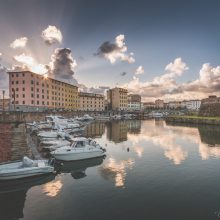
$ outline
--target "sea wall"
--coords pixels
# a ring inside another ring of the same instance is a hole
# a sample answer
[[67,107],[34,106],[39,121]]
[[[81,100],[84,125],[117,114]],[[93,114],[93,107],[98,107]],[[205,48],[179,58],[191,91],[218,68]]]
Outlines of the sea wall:
[[216,125],[220,125],[220,118],[215,118],[217,119],[213,118],[214,119],[210,118],[190,117],[175,117],[171,116],[173,117],[167,117],[166,120],[167,123],[180,123],[195,124],[199,124]]

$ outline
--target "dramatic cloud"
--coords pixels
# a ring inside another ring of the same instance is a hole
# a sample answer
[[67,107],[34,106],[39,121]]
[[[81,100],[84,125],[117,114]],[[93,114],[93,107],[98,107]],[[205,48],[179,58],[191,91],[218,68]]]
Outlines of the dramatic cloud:
[[123,61],[130,63],[134,63],[135,61],[135,59],[133,57],[133,53],[127,54],[126,55],[127,49],[127,47],[125,43],[125,36],[123,35],[119,35],[115,38],[115,42],[113,43],[112,43],[108,41],[105,42],[99,47],[97,55],[103,56],[113,64],[118,60]]
[[88,88],[90,87],[86,87],[86,86],[81,84],[80,86],[79,84],[80,91],[85,92],[92,93],[101,94],[105,94],[108,92],[106,91],[110,89],[110,87],[106,86],[92,87]]
[[51,61],[49,65],[50,69],[49,76],[59,80],[65,81],[69,83],[78,84],[75,78],[73,77],[75,68],[76,68],[77,64],[73,57],[70,49],[66,48],[57,48],[51,57]]
[[174,62],[169,63],[165,68],[165,69],[167,72],[175,74],[179,76],[185,71],[189,69],[186,64],[186,63],[183,62],[181,58],[176,58],[174,61]]
[[22,69],[29,70],[35,73],[41,74],[45,74],[48,70],[47,66],[46,65],[37,63],[35,59],[32,57],[23,53],[22,54],[14,56],[14,60],[21,64],[21,66],[16,66],[16,65],[12,67],[14,70],[20,70]]
[[61,43],[63,38],[61,31],[55,26],[51,26],[49,25],[44,31],[43,30],[41,35],[44,40],[46,44],[51,45],[57,43]]
[[26,46],[28,39],[27,37],[22,37],[20,38],[19,38],[13,41],[10,45],[10,47],[14,49],[19,48],[24,48]]
[[220,95],[220,66],[213,67],[208,63],[204,63],[199,73],[199,77],[195,80],[190,82],[184,83],[177,83],[176,78],[182,75],[188,69],[187,64],[183,62],[181,58],[177,58],[172,62],[165,67],[165,72],[163,75],[156,77],[151,81],[141,82],[138,77],[134,76],[132,81],[125,85],[124,86],[128,88],[130,92],[139,92],[144,98],[149,100],[153,98],[162,98],[167,100],[171,100],[178,99],[176,100],[189,99],[200,99],[206,97],[211,94],[215,93],[216,95]]
[[175,80],[176,77],[182,75],[184,71],[188,70],[187,64],[183,62],[181,58],[176,58],[173,62],[167,65],[165,69],[166,72],[160,76],[154,77],[152,81],[141,82],[139,78],[135,76],[133,78],[129,83],[124,85],[128,90],[132,92],[141,94],[143,97],[148,98],[153,98],[162,97],[166,95],[167,94],[172,94],[176,92],[182,92],[178,90],[180,89],[181,90],[177,84]]
[[140,75],[144,73],[144,69],[143,66],[139,66],[136,70],[135,73],[136,75]]

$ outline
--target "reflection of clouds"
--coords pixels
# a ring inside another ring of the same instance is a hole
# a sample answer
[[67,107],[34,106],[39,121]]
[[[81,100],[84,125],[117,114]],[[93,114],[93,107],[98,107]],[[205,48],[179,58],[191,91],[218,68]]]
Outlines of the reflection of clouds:
[[63,185],[61,181],[62,180],[58,180],[54,181],[47,183],[43,186],[43,191],[46,195],[50,197],[54,197],[57,196],[57,195],[60,191]]
[[124,160],[117,162],[116,161],[114,158],[109,158],[108,162],[101,168],[101,175],[105,178],[103,179],[110,180],[114,180],[116,188],[117,187],[123,187],[125,183],[126,173],[126,169],[132,169],[133,165],[134,165],[134,161],[132,159]]
[[143,154],[144,150],[144,148],[140,146],[136,146],[135,145],[134,150],[139,158],[141,158]]
[[188,154],[187,152],[182,150],[181,147],[177,146],[179,147],[171,147],[167,150],[165,150],[164,155],[176,165],[180,165],[182,162],[183,161],[185,160]]

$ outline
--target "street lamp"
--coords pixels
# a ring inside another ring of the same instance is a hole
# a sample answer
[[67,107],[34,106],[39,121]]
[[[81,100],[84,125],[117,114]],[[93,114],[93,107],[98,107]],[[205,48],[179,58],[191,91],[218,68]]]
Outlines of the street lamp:
[[5,95],[5,90],[2,90],[3,98],[3,112],[5,109],[4,97]]

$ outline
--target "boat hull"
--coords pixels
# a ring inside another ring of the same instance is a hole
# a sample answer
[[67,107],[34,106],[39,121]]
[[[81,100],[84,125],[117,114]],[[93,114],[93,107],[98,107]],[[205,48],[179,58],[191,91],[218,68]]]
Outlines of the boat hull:
[[92,151],[94,152],[90,152],[76,153],[74,152],[66,154],[60,154],[62,153],[56,154],[56,153],[52,155],[58,160],[65,161],[71,161],[82,160],[86,159],[93,158],[101,157],[105,155],[103,151]]
[[12,180],[26,178],[31,177],[38,176],[54,172],[54,168],[52,167],[43,167],[45,168],[40,168],[35,170],[29,169],[31,170],[19,171],[7,173],[1,173],[0,176],[0,180]]

